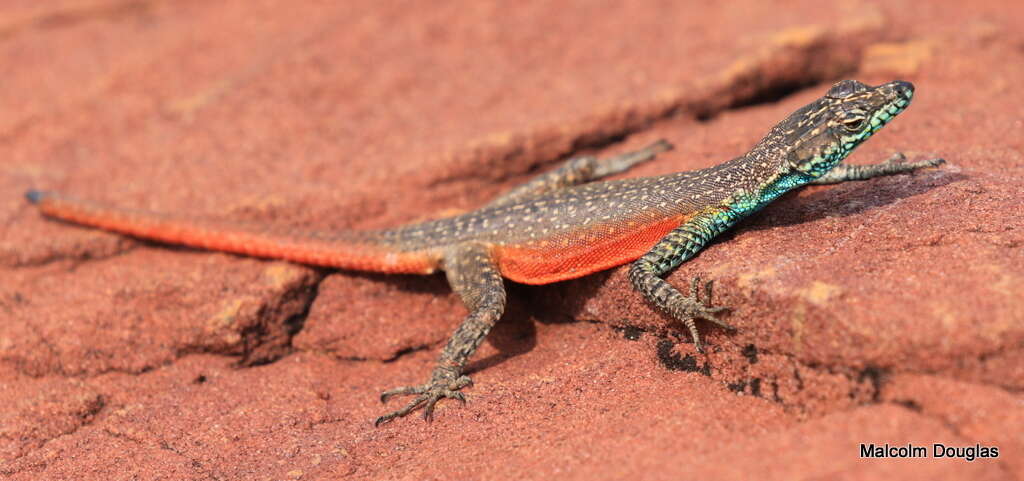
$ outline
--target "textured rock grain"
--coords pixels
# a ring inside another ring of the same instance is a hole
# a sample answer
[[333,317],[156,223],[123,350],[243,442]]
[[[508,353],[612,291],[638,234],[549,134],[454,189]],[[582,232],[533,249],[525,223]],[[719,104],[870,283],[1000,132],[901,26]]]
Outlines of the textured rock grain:
[[[824,479],[1022,479],[1020,422],[1024,413],[1024,217],[1024,139],[1018,105],[1024,104],[1024,9],[1014,1],[936,4],[926,10],[912,2],[739,2],[724,6],[575,1],[502,6],[471,1],[434,4],[66,0],[9,2],[0,13],[0,105],[0,428],[0,477],[15,479],[568,479]],[[41,219],[20,197],[27,188],[53,189],[131,207],[325,228],[381,227],[471,208],[573,152],[619,152],[665,136],[677,149],[629,174],[644,176],[711,165],[746,151],[768,128],[841,76],[876,84],[899,76],[918,85],[914,106],[851,157],[852,162],[875,162],[900,149],[912,158],[943,156],[949,163],[941,170],[801,191],[784,197],[668,277],[679,285],[697,273],[717,279],[716,300],[731,307],[737,334],[701,326],[712,353],[697,357],[679,329],[632,293],[623,269],[548,287],[512,286],[510,312],[472,362],[468,406],[442,402],[433,425],[409,418],[374,430],[378,391],[423,380],[443,340],[465,312],[440,278],[401,278],[331,273],[298,266],[143,243]],[[859,459],[860,442],[997,444],[1005,454],[995,461]]]

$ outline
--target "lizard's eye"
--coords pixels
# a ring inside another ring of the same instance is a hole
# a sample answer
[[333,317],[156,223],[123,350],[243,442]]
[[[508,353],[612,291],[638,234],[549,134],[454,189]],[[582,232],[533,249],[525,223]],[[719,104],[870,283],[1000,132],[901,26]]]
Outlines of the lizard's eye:
[[858,131],[862,129],[866,122],[866,118],[862,116],[852,116],[845,118],[841,121],[845,129],[849,131],[854,132]]

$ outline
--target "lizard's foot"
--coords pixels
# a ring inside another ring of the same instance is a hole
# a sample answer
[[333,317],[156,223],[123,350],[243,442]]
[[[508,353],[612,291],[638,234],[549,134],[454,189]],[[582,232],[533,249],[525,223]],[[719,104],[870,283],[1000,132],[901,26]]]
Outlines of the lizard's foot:
[[679,314],[677,317],[683,320],[689,331],[694,342],[695,347],[698,352],[703,352],[702,344],[694,320],[698,318],[710,321],[726,329],[736,331],[735,327],[719,319],[715,315],[730,308],[723,306],[714,307],[711,305],[713,281],[707,281],[704,286],[705,295],[702,303],[700,296],[700,277],[695,277],[692,281],[689,296],[679,298],[678,303],[673,310]]
[[450,371],[438,369],[432,376],[430,381],[423,385],[419,386],[402,387],[385,391],[381,396],[381,401],[385,403],[393,396],[404,395],[415,395],[417,396],[404,407],[400,409],[379,417],[374,422],[375,426],[379,426],[396,418],[405,416],[420,407],[424,408],[423,416],[426,421],[431,421],[436,403],[443,398],[457,399],[463,403],[467,402],[465,396],[458,390],[473,383],[468,376],[456,376]]

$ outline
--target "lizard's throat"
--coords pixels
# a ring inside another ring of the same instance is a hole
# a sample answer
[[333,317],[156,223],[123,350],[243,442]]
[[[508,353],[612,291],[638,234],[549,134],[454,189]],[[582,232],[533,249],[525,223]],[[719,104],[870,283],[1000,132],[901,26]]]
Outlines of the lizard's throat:
[[760,210],[771,202],[787,192],[801,186],[805,185],[814,179],[815,177],[799,172],[791,172],[783,174],[776,174],[750,189],[740,189],[724,200],[723,205],[731,214],[734,220],[748,216]]

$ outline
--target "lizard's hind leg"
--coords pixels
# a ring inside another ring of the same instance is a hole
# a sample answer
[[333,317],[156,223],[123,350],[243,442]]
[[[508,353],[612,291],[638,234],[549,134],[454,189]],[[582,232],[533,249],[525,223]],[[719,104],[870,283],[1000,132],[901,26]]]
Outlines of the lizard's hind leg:
[[684,323],[690,332],[697,350],[702,353],[702,345],[694,320],[700,318],[710,321],[726,329],[735,330],[732,326],[719,319],[716,314],[728,308],[711,306],[712,281],[707,282],[704,287],[705,294],[702,300],[700,296],[700,278],[694,278],[688,296],[683,294],[661,277],[695,255],[714,237],[729,226],[714,222],[714,213],[696,216],[664,237],[647,253],[634,262],[629,271],[629,277],[635,289],[639,291],[653,304],[676,319]]
[[657,154],[671,149],[672,145],[663,139],[655,142],[642,149],[602,159],[592,156],[582,156],[570,158],[562,166],[555,170],[538,176],[495,199],[487,206],[492,207],[567,187],[583,184],[626,171],[638,164],[652,160]]
[[460,296],[470,312],[454,333],[443,350],[434,370],[426,383],[422,385],[394,389],[384,392],[380,398],[385,402],[395,395],[416,395],[414,399],[401,409],[377,418],[374,424],[378,425],[406,415],[422,406],[424,410],[424,418],[430,421],[436,403],[442,398],[451,398],[465,402],[465,398],[459,390],[472,383],[469,377],[462,374],[465,365],[503,313],[506,301],[506,295],[502,278],[487,246],[476,244],[465,244],[448,249],[444,256],[444,268],[450,285]]

